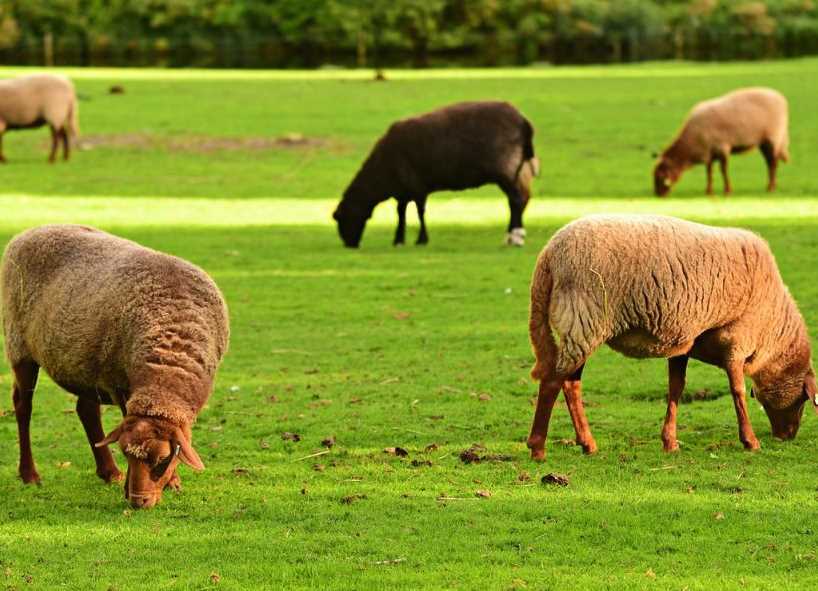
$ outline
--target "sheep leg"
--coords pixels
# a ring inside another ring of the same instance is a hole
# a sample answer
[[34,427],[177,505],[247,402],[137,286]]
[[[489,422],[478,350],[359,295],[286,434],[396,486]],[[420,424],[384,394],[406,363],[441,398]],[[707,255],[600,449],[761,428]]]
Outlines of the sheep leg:
[[713,175],[712,171],[713,165],[713,161],[712,159],[707,162],[706,167],[706,174],[707,178],[706,193],[708,195],[713,195]]
[[59,133],[54,127],[50,127],[52,141],[51,146],[50,154],[48,160],[49,163],[54,163],[58,147]]
[[750,422],[745,393],[745,382],[743,370],[743,362],[732,362],[727,366],[726,370],[737,416],[739,432],[739,439],[747,450],[754,451],[760,449],[760,444],[754,433]]
[[106,437],[102,427],[99,402],[79,397],[76,405],[76,412],[83,426],[95,460],[97,475],[107,483],[122,481],[123,475],[119,470],[107,445],[98,448],[94,445]]
[[584,367],[584,363],[566,380],[563,383],[563,390],[576,435],[576,442],[583,448],[583,452],[587,454],[592,454],[597,452],[597,446],[591,432],[587,418],[585,414],[581,391],[581,377]]
[[531,458],[537,461],[542,461],[545,457],[545,446],[551,414],[562,384],[560,380],[556,379],[548,380],[544,379],[540,381],[538,399],[531,431],[526,444],[531,451]]
[[774,148],[772,144],[768,142],[765,142],[760,145],[760,149],[766,162],[768,169],[768,182],[767,191],[771,192],[775,190],[776,186],[777,160]]
[[667,410],[662,432],[663,448],[665,452],[673,452],[679,449],[677,438],[677,408],[679,400],[684,390],[686,378],[686,370],[688,362],[688,356],[684,355],[668,358],[668,379],[669,383],[667,403]]
[[0,133],[0,163],[5,163],[6,161],[5,157],[3,153],[3,148],[2,143],[3,135],[1,131]]
[[732,193],[732,189],[728,173],[728,159],[727,155],[723,155],[719,157],[720,163],[720,168],[724,183],[724,194],[728,195]]
[[408,202],[406,201],[399,200],[397,204],[398,224],[393,242],[394,247],[405,243],[406,213]]
[[13,402],[18,428],[19,443],[20,451],[19,474],[24,483],[40,484],[40,477],[36,469],[32,453],[30,437],[30,423],[32,411],[32,400],[37,381],[39,366],[32,361],[23,361],[12,368],[14,375],[13,396]]
[[63,151],[63,157],[64,161],[68,161],[70,156],[70,144],[67,130],[64,127],[60,132],[61,137],[62,141]]
[[425,245],[429,242],[425,221],[426,196],[415,200],[418,215],[420,223],[420,231],[415,245]]

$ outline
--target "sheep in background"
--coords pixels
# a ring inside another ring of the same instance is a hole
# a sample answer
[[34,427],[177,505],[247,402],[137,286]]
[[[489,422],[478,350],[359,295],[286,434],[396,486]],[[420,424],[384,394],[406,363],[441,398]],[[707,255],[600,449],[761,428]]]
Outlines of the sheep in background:
[[664,449],[669,452],[678,449],[676,438],[676,408],[684,388],[687,362],[691,357],[725,369],[738,418],[740,440],[748,450],[760,447],[749,420],[745,395],[744,374],[749,375],[755,384],[754,394],[767,413],[774,436],[788,440],[797,434],[805,401],[816,403],[816,381],[811,362],[810,342],[804,321],[782,279],[766,241],[746,230],[711,227],[669,217],[638,215],[593,215],[574,221],[557,232],[539,256],[531,284],[530,335],[537,362],[531,376],[540,381],[538,402],[528,443],[533,459],[543,459],[550,415],[562,387],[579,443],[587,454],[597,450],[585,415],[581,395],[581,375],[587,359],[602,343],[631,358],[661,357],[668,358],[669,384],[667,412],[662,433]]
[[47,124],[50,128],[52,141],[49,162],[54,163],[56,156],[59,142],[62,142],[64,159],[68,161],[70,152],[70,139],[79,136],[79,108],[73,84],[65,77],[48,74],[35,74],[7,80],[0,80],[0,162],[6,161],[2,151],[2,138],[4,133],[9,130],[37,128]]
[[358,247],[365,225],[377,204],[392,197],[397,199],[398,224],[393,243],[399,245],[405,242],[406,209],[409,202],[415,201],[421,226],[417,244],[427,244],[428,238],[424,217],[427,195],[435,191],[473,188],[489,183],[497,183],[509,198],[510,218],[506,239],[507,244],[520,246],[524,244],[523,212],[529,200],[531,179],[538,174],[539,163],[535,156],[532,140],[534,131],[529,121],[513,106],[504,102],[462,102],[394,123],[379,140],[346,190],[334,214],[342,240],[347,247]]
[[[40,481],[32,456],[29,431],[33,395],[40,366],[57,384],[78,397],[76,408],[95,457],[98,476],[107,482],[123,479],[107,446],[118,441],[129,464],[125,487],[126,497],[134,507],[151,507],[159,501],[164,487],[180,487],[176,469],[180,461],[199,471],[205,467],[191,444],[191,426],[210,395],[217,366],[227,349],[229,330],[227,308],[217,287],[204,271],[185,261],[92,228],[69,225],[39,226],[16,236],[7,246],[0,267],[0,284],[6,355],[14,374],[13,399],[20,443],[19,475],[26,484]],[[100,404],[118,404],[126,418],[106,438],[100,420]]]
[[654,189],[657,196],[666,196],[685,170],[696,164],[705,163],[707,174],[707,194],[713,194],[712,167],[714,162],[719,161],[724,183],[724,193],[729,194],[732,190],[727,171],[729,154],[745,152],[755,147],[759,147],[767,163],[769,179],[767,191],[775,190],[778,160],[789,161],[788,108],[787,100],[777,91],[766,88],[747,88],[735,91],[718,98],[700,102],[692,109],[676,139],[662,154],[654,170]]

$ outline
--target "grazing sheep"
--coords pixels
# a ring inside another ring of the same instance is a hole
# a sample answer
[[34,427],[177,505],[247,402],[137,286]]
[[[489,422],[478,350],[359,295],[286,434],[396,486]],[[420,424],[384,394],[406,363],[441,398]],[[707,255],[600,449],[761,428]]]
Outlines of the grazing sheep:
[[705,226],[670,217],[634,215],[601,215],[584,217],[559,230],[539,256],[531,285],[530,335],[537,362],[531,375],[540,382],[538,402],[528,443],[533,459],[543,459],[550,415],[560,388],[564,391],[578,441],[587,454],[597,450],[585,416],[581,394],[581,375],[587,359],[602,343],[632,358],[667,357],[669,369],[668,405],[662,435],[665,452],[678,449],[676,438],[676,408],[684,387],[687,361],[691,357],[725,369],[738,418],[740,440],[748,450],[760,447],[749,420],[745,398],[744,374],[749,374],[755,385],[755,396],[766,411],[775,436],[786,440],[797,435],[805,400],[816,402],[816,385],[806,327],[794,301],[783,282],[766,241],[749,231]]
[[[7,246],[0,268],[0,281],[6,356],[14,373],[13,400],[19,430],[20,456],[19,474],[25,483],[40,482],[32,455],[29,432],[32,400],[40,366],[60,386],[78,397],[76,408],[95,457],[98,476],[107,482],[122,480],[107,445],[118,441],[129,463],[124,493],[134,507],[151,507],[159,501],[164,487],[180,487],[176,469],[180,461],[200,471],[205,466],[191,445],[191,427],[210,394],[216,369],[227,348],[229,332],[227,309],[218,288],[202,270],[182,260],[92,228],[70,225],[36,227],[17,236]],[[106,438],[100,420],[100,404],[118,404],[126,418]]]
[[766,88],[748,88],[735,91],[718,98],[698,103],[689,114],[677,138],[662,154],[654,170],[654,188],[657,196],[665,196],[679,179],[684,171],[695,164],[705,163],[707,173],[707,194],[713,194],[712,166],[715,160],[719,162],[724,182],[724,191],[727,195],[732,191],[727,170],[729,154],[745,152],[758,145],[767,163],[769,179],[767,190],[774,191],[776,184],[776,173],[778,160],[788,161],[788,107],[786,99],[777,91]]
[[55,161],[59,141],[62,141],[64,159],[68,160],[70,152],[70,136],[75,139],[79,133],[79,108],[73,84],[66,78],[49,74],[35,74],[8,80],[0,80],[0,162],[6,162],[2,152],[2,134],[9,130],[35,128],[48,124],[50,128],[52,141],[49,162]]
[[428,236],[424,219],[426,200],[429,193],[441,190],[459,190],[476,187],[489,183],[497,183],[507,196],[511,213],[506,243],[519,246],[524,243],[523,212],[529,200],[531,179],[538,174],[538,161],[534,155],[532,140],[534,131],[529,121],[513,106],[504,102],[464,102],[445,107],[429,113],[395,122],[379,140],[346,190],[334,214],[341,237],[347,247],[358,247],[366,223],[377,204],[392,197],[397,199],[398,224],[393,244],[398,245],[405,242],[405,216],[408,203],[412,201],[416,203],[421,226],[417,244],[427,244]]

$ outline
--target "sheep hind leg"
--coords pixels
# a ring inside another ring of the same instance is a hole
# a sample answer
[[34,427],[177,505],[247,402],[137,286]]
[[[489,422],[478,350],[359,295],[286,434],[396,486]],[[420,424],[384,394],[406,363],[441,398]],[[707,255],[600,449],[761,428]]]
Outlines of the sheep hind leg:
[[768,181],[767,192],[773,192],[776,188],[776,177],[778,160],[775,154],[775,150],[772,144],[768,142],[765,142],[760,145],[760,149],[767,165],[768,171]]
[[561,380],[555,379],[541,379],[539,387],[539,392],[531,431],[526,444],[531,451],[531,458],[536,461],[541,461],[545,459],[545,447],[551,414],[562,384]]
[[96,475],[107,483],[120,482],[124,477],[116,465],[108,445],[98,448],[94,445],[106,437],[102,427],[99,402],[79,397],[76,406],[76,412],[82,424],[93,453],[96,465]]
[[706,164],[706,178],[707,182],[706,189],[706,195],[713,195],[713,161],[711,158]]
[[2,144],[3,136],[2,131],[0,131],[0,163],[5,163],[6,159],[3,153],[3,142]]
[[398,224],[393,242],[394,246],[404,245],[405,241],[406,219],[406,211],[408,203],[409,202],[400,200],[397,205]]
[[58,148],[59,138],[59,132],[55,127],[50,127],[51,137],[51,148],[48,160],[48,162],[53,164],[55,161]]
[[60,134],[62,142],[63,150],[63,160],[68,161],[70,157],[70,143],[68,133],[65,127],[61,129]]
[[581,446],[585,454],[594,454],[597,450],[597,445],[592,435],[590,428],[584,409],[582,398],[581,378],[584,367],[584,362],[569,378],[564,381],[562,386],[566,401],[575,431],[577,444]]
[[684,390],[686,378],[686,371],[688,360],[687,355],[668,358],[668,388],[667,409],[662,431],[663,450],[666,452],[673,452],[678,451],[679,447],[677,439],[677,411],[678,403]]
[[726,154],[719,157],[721,174],[722,174],[724,185],[724,194],[728,195],[732,193],[732,187],[729,179],[728,170],[728,157]]
[[13,366],[14,379],[12,399],[18,428],[19,446],[20,450],[19,475],[23,482],[27,484],[33,483],[39,484],[41,479],[36,469],[31,448],[30,429],[33,396],[37,381],[39,366],[32,361],[23,361]]
[[499,185],[506,195],[508,200],[510,215],[506,238],[506,244],[512,246],[524,246],[526,233],[523,224],[523,212],[527,204],[528,199],[528,195],[522,192],[515,182],[504,182]]

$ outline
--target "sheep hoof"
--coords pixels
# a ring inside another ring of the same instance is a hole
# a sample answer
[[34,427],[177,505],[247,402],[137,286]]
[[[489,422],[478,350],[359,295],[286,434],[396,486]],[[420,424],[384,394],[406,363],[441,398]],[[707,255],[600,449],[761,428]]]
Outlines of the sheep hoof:
[[505,244],[509,246],[515,246],[520,247],[524,245],[525,243],[526,232],[524,228],[514,228],[506,234]]
[[579,442],[579,445],[583,448],[583,453],[587,455],[591,455],[596,454],[598,450],[597,445],[594,440],[589,441],[591,442],[583,443]]
[[527,441],[527,446],[531,451],[531,459],[535,461],[544,461],[545,457],[545,438],[539,435],[531,435]]
[[176,491],[180,491],[182,489],[181,480],[178,474],[174,473],[165,486],[165,489],[171,489]]
[[747,451],[757,451],[761,449],[760,443],[756,438],[751,440],[745,441],[742,442],[744,446]]
[[678,442],[663,442],[663,451],[666,453],[674,453],[679,451],[679,447]]
[[98,471],[97,474],[104,482],[108,484],[120,482],[124,479],[123,473],[119,471],[115,466],[113,469]]
[[39,475],[36,470],[33,469],[29,471],[20,471],[20,477],[24,484],[32,484],[41,485],[41,479]]

